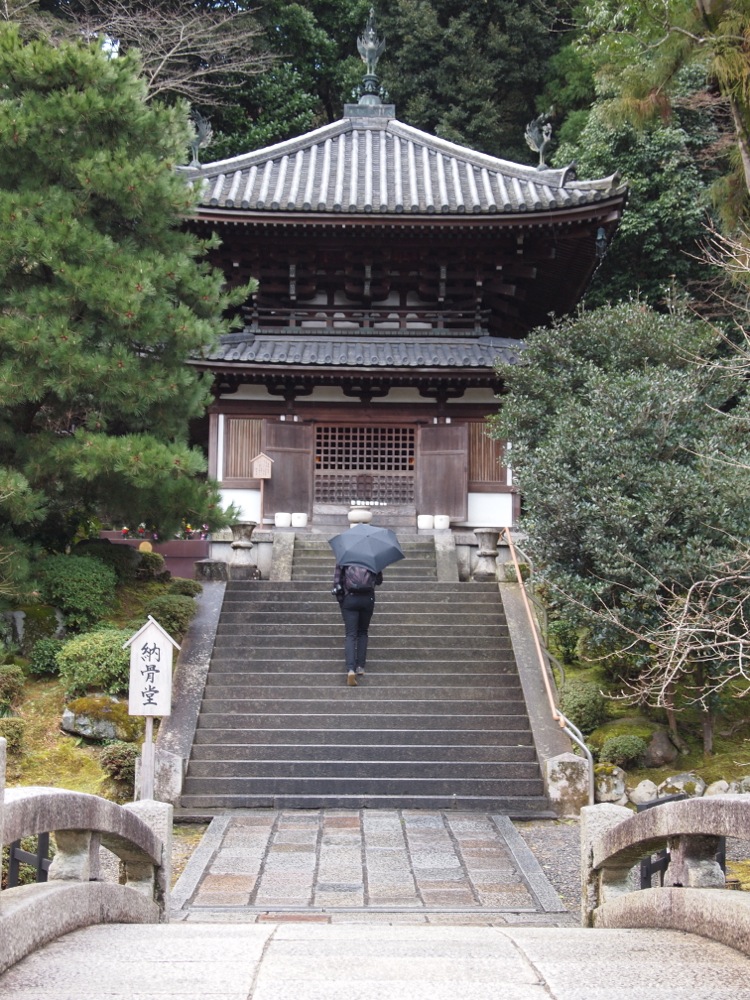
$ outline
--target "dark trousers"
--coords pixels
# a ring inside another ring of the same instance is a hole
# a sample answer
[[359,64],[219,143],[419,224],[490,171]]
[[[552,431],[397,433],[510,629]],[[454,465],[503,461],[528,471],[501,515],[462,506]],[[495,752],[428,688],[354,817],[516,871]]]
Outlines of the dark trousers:
[[347,671],[365,668],[368,641],[368,629],[374,610],[375,601],[374,594],[350,594],[345,596],[340,606],[345,628],[345,658]]

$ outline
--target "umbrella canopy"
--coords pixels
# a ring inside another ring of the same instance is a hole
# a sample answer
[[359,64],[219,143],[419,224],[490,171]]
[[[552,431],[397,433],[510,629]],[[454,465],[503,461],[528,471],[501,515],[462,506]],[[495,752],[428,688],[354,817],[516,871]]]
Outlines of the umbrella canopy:
[[329,544],[333,550],[338,565],[348,565],[355,564],[362,565],[377,573],[381,571],[389,565],[405,557],[395,533],[387,528],[360,523],[353,526],[346,531],[329,540]]

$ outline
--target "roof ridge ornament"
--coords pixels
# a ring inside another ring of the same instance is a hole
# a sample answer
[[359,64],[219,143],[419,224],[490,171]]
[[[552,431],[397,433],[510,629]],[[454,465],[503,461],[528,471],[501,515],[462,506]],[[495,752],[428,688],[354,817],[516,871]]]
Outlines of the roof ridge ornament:
[[547,113],[543,113],[527,125],[525,131],[525,137],[527,144],[531,150],[539,153],[539,161],[537,169],[542,170],[548,169],[545,159],[545,153],[552,140],[552,127]]
[[191,167],[200,167],[199,150],[211,144],[213,137],[213,130],[210,120],[193,108],[189,116],[194,129],[192,137],[189,142],[189,147],[192,154],[192,159],[189,165]]
[[388,95],[384,88],[380,85],[376,74],[377,64],[386,47],[386,39],[378,37],[374,8],[371,7],[366,25],[362,35],[357,40],[357,48],[366,68],[366,72],[360,85],[353,90],[352,96],[358,99],[360,105],[380,105],[382,101],[388,102]]

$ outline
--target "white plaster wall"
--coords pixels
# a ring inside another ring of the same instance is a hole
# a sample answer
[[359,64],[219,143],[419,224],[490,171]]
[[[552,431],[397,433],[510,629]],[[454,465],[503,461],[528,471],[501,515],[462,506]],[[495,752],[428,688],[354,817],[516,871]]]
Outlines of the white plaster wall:
[[260,491],[256,489],[221,489],[222,506],[226,508],[231,502],[241,510],[240,521],[260,521]]

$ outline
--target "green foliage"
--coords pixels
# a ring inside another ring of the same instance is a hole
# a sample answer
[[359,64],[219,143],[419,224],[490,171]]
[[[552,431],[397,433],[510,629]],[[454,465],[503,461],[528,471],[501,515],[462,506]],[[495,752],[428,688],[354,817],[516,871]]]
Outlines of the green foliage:
[[560,707],[563,713],[585,734],[594,730],[607,719],[609,712],[609,704],[596,684],[589,682],[577,680],[570,680],[563,685],[560,692]]
[[168,594],[177,594],[189,597],[194,597],[202,593],[203,587],[198,581],[185,578],[174,578],[168,588]]
[[9,665],[0,666],[0,706],[5,706],[11,709],[17,706],[22,697],[25,681],[24,671],[19,666]]
[[34,647],[39,639],[53,637],[60,627],[60,624],[54,608],[47,605],[35,604],[33,605],[22,605],[19,609],[24,613],[23,626],[23,636],[21,642],[21,652],[26,656],[30,656]]
[[6,739],[8,753],[14,755],[19,755],[24,751],[26,732],[26,724],[23,719],[15,717],[4,717],[0,719],[0,737]]
[[396,0],[377,13],[389,48],[378,69],[402,120],[441,137],[504,158],[525,162],[533,158],[524,140],[525,126],[536,117],[535,97],[541,91],[549,70],[549,59],[559,45],[559,36],[552,30],[556,19],[551,9],[514,0],[469,0],[459,6],[449,0]]
[[130,631],[107,627],[75,637],[67,642],[57,657],[60,676],[68,696],[81,696],[90,691],[101,691],[113,695],[125,694],[128,688],[129,676],[129,653],[122,645],[133,635]]
[[33,676],[56,676],[59,670],[57,660],[57,656],[64,645],[64,641],[53,637],[38,639],[32,650],[29,671]]
[[100,560],[112,568],[115,572],[119,583],[127,582],[134,579],[141,560],[141,554],[135,549],[129,546],[114,543],[107,539],[87,539],[78,543],[73,551],[75,555],[86,555]]
[[225,326],[222,315],[227,306],[245,299],[247,288],[225,295],[223,275],[200,261],[208,247],[181,225],[197,196],[173,168],[183,157],[189,134],[186,107],[148,103],[135,53],[111,60],[97,44],[22,42],[14,26],[0,22],[0,216],[0,359],[0,455],[0,541],[22,558],[32,540],[60,552],[96,514],[106,511],[111,519],[158,520],[163,532],[187,514],[199,523],[223,524],[216,484],[206,481],[204,456],[186,445],[189,419],[203,414],[208,384],[185,360],[215,339]]
[[180,642],[197,610],[195,602],[192,598],[176,594],[168,594],[151,600],[146,609],[146,613],[152,616],[176,641]]
[[113,781],[128,785],[132,790],[135,782],[136,764],[139,754],[139,748],[135,744],[122,741],[113,741],[104,747],[99,754],[99,760],[103,770]]
[[79,630],[95,623],[106,615],[113,607],[117,580],[114,570],[97,559],[87,556],[54,555],[46,558],[40,564],[38,572],[41,589],[46,600],[60,608],[69,627]]
[[169,575],[165,569],[165,559],[160,553],[154,552],[142,552],[137,573],[138,578],[143,580],[168,579]]
[[623,768],[631,766],[636,766],[647,751],[647,743],[639,737],[634,735],[621,735],[609,738],[604,744],[599,754],[599,761],[603,763],[610,763]]

